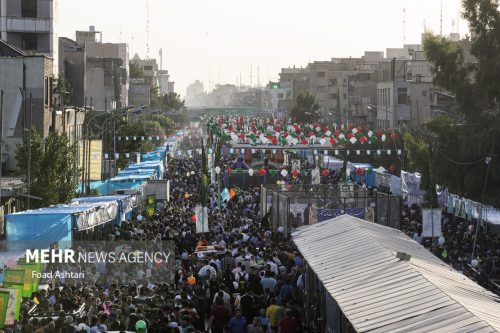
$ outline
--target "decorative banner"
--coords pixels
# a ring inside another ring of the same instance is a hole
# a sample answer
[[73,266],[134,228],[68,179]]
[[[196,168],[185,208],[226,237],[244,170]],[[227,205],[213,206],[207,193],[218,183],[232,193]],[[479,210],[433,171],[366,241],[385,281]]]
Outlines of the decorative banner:
[[207,207],[203,207],[203,209],[200,205],[195,206],[196,224],[196,233],[202,233],[209,232],[208,219],[208,209]]
[[154,216],[155,208],[155,204],[144,205],[145,213],[145,215],[150,218],[150,217]]
[[[14,323],[16,319],[16,312],[18,312],[16,309],[18,297],[18,290],[13,288],[11,289],[4,288],[0,288],[0,293],[9,293],[9,296],[5,318],[5,325],[10,326],[10,325],[14,325]],[[1,313],[1,308],[0,310],[0,315]]]
[[9,305],[10,293],[8,292],[0,292],[0,328],[4,328],[6,324],[6,317]]
[[146,204],[148,205],[155,204],[156,198],[155,194],[149,194],[148,196],[147,194],[146,200]]
[[366,218],[365,217],[365,208],[346,208],[345,210],[339,209],[322,209],[318,208],[317,211],[317,221],[318,223],[326,221],[345,214],[353,216],[362,219]]
[[441,216],[442,212],[441,208],[437,208],[433,209],[422,209],[422,220],[423,226],[422,237],[442,237],[441,224]]

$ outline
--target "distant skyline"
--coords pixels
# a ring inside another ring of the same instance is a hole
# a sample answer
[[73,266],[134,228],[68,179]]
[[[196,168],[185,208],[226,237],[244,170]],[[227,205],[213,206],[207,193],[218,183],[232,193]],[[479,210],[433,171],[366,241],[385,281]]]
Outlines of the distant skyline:
[[[365,51],[384,51],[388,48],[402,47],[404,38],[406,44],[420,44],[424,26],[435,33],[440,31],[441,0],[313,0],[306,2],[296,0],[282,1],[272,1],[258,0],[250,2],[223,0],[212,1],[194,0],[171,1],[159,0],[91,0],[81,1],[59,0],[59,36],[75,39],[75,30],[87,30],[92,24],[98,31],[102,31],[103,42],[121,42],[129,44],[130,59],[137,53],[141,58],[150,57],[159,59],[159,50],[163,48],[163,59],[164,69],[168,69],[177,92],[184,96],[186,87],[197,79],[203,82],[206,90],[218,83],[239,84],[240,72],[243,84],[264,85],[270,80],[276,80],[282,67],[305,66],[310,62],[317,60],[329,60],[335,57],[361,57]],[[458,31],[463,38],[468,31],[467,23],[461,16],[461,0],[442,0],[442,25],[443,35]],[[147,4],[149,4],[149,44],[147,38]],[[252,69],[252,81],[249,75]]]

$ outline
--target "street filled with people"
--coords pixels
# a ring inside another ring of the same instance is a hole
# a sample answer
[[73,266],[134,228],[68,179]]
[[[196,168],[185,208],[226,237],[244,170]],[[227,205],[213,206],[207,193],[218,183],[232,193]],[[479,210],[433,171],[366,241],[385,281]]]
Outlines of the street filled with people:
[[[124,279],[108,273],[106,267],[93,270],[91,279],[87,277],[83,282],[70,279],[55,279],[43,289],[21,305],[20,319],[13,328],[6,328],[5,332],[84,332],[91,333],[111,331],[158,332],[214,332],[291,333],[303,331],[309,325],[303,315],[304,262],[287,235],[271,231],[268,224],[261,224],[259,188],[248,187],[240,190],[228,201],[218,205],[216,187],[210,187],[209,230],[204,233],[197,234],[193,218],[194,210],[200,199],[201,165],[200,155],[186,155],[170,160],[165,177],[170,180],[171,201],[162,203],[150,219],[136,213],[130,221],[125,221],[105,238],[108,243],[117,240],[152,242],[174,240],[176,254],[174,283],[163,283],[154,271],[156,267],[152,264],[139,268],[134,276],[130,274]],[[185,139],[178,148],[182,151],[194,150],[200,146]],[[37,303],[37,316],[27,312]],[[43,313],[53,313],[57,315],[44,317]]]

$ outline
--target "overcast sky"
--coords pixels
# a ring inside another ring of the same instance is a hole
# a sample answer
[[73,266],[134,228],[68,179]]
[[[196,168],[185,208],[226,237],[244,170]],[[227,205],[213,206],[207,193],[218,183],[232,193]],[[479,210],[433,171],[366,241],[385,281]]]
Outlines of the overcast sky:
[[[159,48],[163,49],[163,68],[169,70],[171,77],[176,83],[176,91],[184,96],[186,86],[198,79],[204,82],[206,90],[219,82],[235,84],[241,75],[243,84],[250,84],[250,72],[252,67],[252,83],[256,86],[260,75],[260,83],[264,84],[269,80],[277,79],[281,68],[291,66],[306,66],[308,62],[316,60],[328,60],[333,57],[361,57],[364,51],[383,51],[390,47],[402,47],[405,34],[407,44],[419,43],[425,26],[436,33],[440,31],[440,0],[258,0],[251,1],[233,0],[70,0],[59,0],[59,36],[74,38],[76,30],[88,30],[89,25],[94,25],[98,31],[103,31],[103,42],[125,42],[129,44],[130,57],[137,53],[142,57],[147,57],[147,2],[149,2],[149,56],[158,58]],[[442,0],[443,14],[443,35],[453,32],[453,20],[463,37],[467,30],[467,24],[459,15],[461,9],[460,0]],[[403,11],[406,7],[406,24],[403,25]]]

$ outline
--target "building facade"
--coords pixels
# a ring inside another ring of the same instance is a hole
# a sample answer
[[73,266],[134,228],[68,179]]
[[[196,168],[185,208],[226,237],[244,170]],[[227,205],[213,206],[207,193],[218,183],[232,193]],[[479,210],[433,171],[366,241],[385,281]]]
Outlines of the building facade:
[[57,60],[58,54],[58,0],[0,0],[0,38],[19,49],[25,51],[29,54],[34,55],[46,55],[54,59],[53,68],[53,73],[58,73],[58,64]]
[[185,103],[187,107],[201,107],[206,105],[205,96],[204,85],[202,81],[196,80],[196,81],[188,86],[187,86],[186,90]]
[[129,105],[141,106],[145,106],[149,107],[150,105],[151,96],[150,89],[150,84],[146,83],[144,79],[140,78],[135,78],[130,80],[129,99]]
[[30,55],[0,40],[0,90],[4,90],[3,134],[3,153],[7,156],[6,170],[15,170],[17,166],[15,158],[16,145],[21,143],[23,135],[30,127],[34,126],[43,138],[47,136],[56,113],[51,112],[53,108],[53,86],[54,82],[53,67],[54,59],[41,55]]

